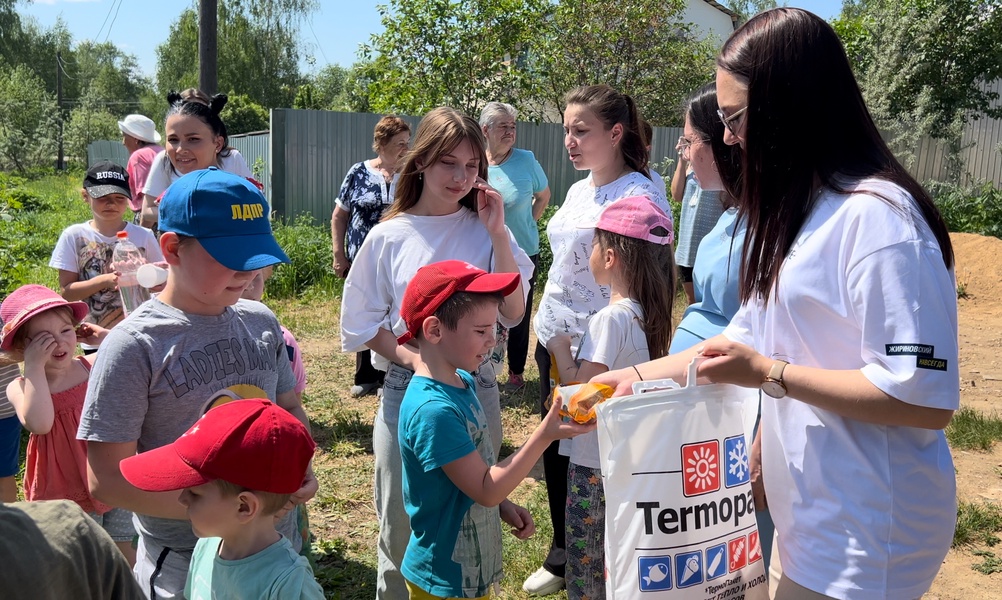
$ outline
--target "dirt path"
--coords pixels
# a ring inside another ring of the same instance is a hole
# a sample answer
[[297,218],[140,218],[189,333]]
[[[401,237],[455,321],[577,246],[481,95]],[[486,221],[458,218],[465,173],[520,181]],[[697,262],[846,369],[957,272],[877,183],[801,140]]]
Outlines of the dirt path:
[[[957,262],[957,281],[969,296],[959,301],[961,404],[989,413],[1002,413],[1002,240],[967,234],[952,234]],[[972,565],[982,561],[968,550],[951,550],[926,599],[1002,598],[1002,578],[998,575],[984,575],[972,569]],[[998,445],[989,453],[958,451],[954,453],[959,499],[970,502],[983,501],[1002,502],[1002,446]]]

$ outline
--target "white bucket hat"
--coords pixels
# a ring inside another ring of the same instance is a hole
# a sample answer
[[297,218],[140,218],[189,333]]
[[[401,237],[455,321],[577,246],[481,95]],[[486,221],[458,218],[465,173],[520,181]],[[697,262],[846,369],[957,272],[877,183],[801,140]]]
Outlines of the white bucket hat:
[[154,143],[160,143],[161,138],[160,134],[156,131],[154,122],[147,117],[137,114],[130,114],[123,120],[118,122],[118,127],[122,133],[127,134],[145,142]]

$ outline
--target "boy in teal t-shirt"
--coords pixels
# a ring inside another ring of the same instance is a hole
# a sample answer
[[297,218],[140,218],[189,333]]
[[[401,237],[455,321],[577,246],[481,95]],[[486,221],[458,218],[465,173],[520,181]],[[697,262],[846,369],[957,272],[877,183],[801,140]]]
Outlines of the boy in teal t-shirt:
[[492,442],[470,371],[474,371],[495,344],[494,330],[499,303],[520,284],[518,273],[489,274],[462,261],[443,261],[420,268],[405,291],[400,313],[409,330],[397,341],[402,344],[414,340],[418,346],[419,362],[401,404],[398,435],[402,458],[404,502],[412,531],[401,568],[412,599],[461,597],[486,599],[501,578],[501,519],[512,527],[512,533],[523,540],[536,530],[529,512],[506,499],[553,440],[571,437],[594,429],[594,425],[565,423],[559,418],[557,402],[521,449],[498,465],[493,465]]

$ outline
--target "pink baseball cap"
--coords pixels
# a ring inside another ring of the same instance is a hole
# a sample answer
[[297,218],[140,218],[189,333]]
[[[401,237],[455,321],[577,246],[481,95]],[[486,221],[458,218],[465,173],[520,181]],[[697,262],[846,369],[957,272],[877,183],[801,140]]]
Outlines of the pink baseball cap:
[[88,313],[88,305],[81,301],[68,301],[52,290],[42,285],[31,284],[20,287],[10,294],[0,305],[0,320],[2,320],[2,330],[0,330],[0,350],[7,351],[12,349],[13,340],[18,330],[32,318],[42,312],[63,306],[67,306],[72,310],[74,323],[78,323],[84,319]]
[[398,338],[398,344],[403,344],[415,337],[426,319],[434,314],[447,299],[457,292],[486,293],[500,292],[504,297],[513,292],[518,286],[520,279],[519,273],[488,273],[466,262],[457,260],[448,260],[426,265],[418,270],[406,288],[399,313],[407,326],[407,331]]
[[661,245],[671,245],[674,239],[674,231],[671,217],[667,214],[647,196],[632,196],[616,200],[607,206],[602,212],[594,228]]
[[310,461],[314,455],[315,444],[305,426],[286,410],[265,399],[248,399],[229,402],[211,409],[173,443],[124,459],[119,463],[122,474],[133,486],[146,491],[170,491],[193,487],[219,479],[256,491],[284,494],[294,493],[301,487]]

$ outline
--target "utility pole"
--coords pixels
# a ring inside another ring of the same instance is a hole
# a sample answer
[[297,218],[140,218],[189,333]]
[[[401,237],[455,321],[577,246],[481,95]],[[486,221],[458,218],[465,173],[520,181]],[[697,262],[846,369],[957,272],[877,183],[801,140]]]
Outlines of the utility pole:
[[199,87],[202,91],[211,96],[218,92],[217,65],[217,0],[199,0]]
[[58,171],[64,171],[64,155],[63,124],[64,118],[62,104],[62,69],[61,52],[57,52],[56,60],[57,66],[56,72],[57,104],[59,129],[58,138],[58,150],[56,167]]

